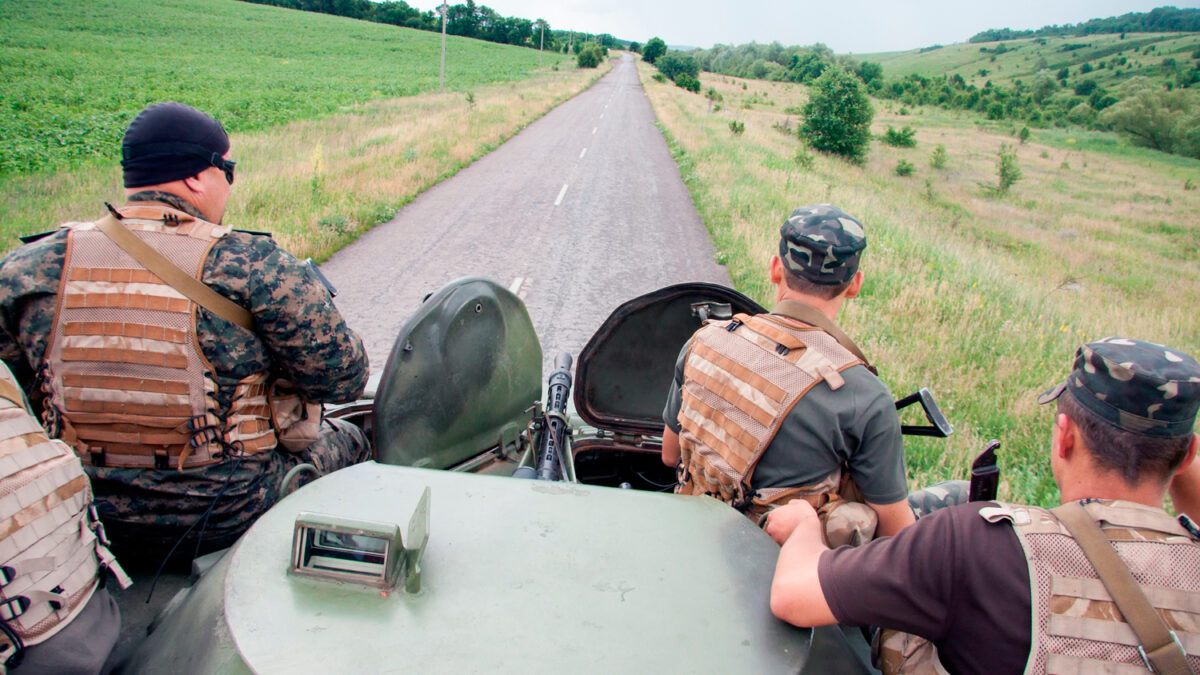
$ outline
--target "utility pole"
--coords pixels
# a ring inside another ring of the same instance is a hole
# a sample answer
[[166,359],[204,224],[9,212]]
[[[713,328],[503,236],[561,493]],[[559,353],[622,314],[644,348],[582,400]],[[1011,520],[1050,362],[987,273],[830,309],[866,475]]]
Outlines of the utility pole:
[[444,0],[442,7],[442,29],[441,52],[440,82],[439,87],[439,92],[444,92],[445,72],[446,40],[446,35],[448,8],[448,2]]
[[542,58],[544,46],[544,30],[546,24],[544,20],[540,20],[540,26],[541,28],[539,44],[539,71],[542,67]]

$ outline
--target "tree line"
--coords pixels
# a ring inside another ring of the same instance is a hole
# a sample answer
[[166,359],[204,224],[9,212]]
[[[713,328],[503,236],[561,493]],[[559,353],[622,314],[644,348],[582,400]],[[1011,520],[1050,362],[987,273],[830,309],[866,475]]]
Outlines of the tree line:
[[1128,13],[1117,17],[1099,18],[1077,24],[1053,25],[1034,30],[991,29],[980,32],[970,38],[969,43],[1001,41],[1025,38],[1076,35],[1133,33],[1190,32],[1200,31],[1200,9],[1181,9],[1165,6],[1141,13]]
[[[445,30],[448,34],[498,43],[538,48],[566,53],[571,46],[577,54],[583,43],[596,43],[604,47],[624,47],[627,43],[609,34],[592,34],[575,31],[553,30],[545,20],[503,16],[489,7],[468,0],[465,4],[448,5]],[[241,0],[246,2],[327,14],[421,30],[441,32],[442,20],[439,10],[422,11],[401,0],[387,0],[380,2],[369,0]]]

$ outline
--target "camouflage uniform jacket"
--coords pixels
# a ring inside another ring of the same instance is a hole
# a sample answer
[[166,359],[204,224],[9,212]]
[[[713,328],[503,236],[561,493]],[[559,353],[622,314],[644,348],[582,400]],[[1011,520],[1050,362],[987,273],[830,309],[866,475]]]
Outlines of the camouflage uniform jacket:
[[[218,384],[217,401],[223,410],[228,409],[236,383],[248,375],[265,370],[291,381],[304,397],[317,402],[342,402],[356,399],[364,390],[368,375],[368,361],[360,338],[345,324],[329,293],[305,264],[278,246],[270,237],[232,230],[214,245],[203,269],[202,282],[252,312],[257,330],[252,334],[217,317],[202,307],[197,307],[197,336],[203,355],[212,363]],[[0,353],[36,406],[42,404],[37,378],[54,322],[56,302],[65,257],[68,230],[62,229],[10,252],[0,263]],[[98,499],[105,500],[106,480],[127,487],[137,486],[161,497],[197,500],[196,509],[221,491],[224,496],[223,506],[231,512],[274,498],[262,491],[276,490],[286,466],[277,452],[245,458],[231,466],[220,464],[175,476],[166,471],[89,467]],[[200,218],[204,215],[176,196],[160,192],[143,192],[131,196],[130,202],[157,202]]]

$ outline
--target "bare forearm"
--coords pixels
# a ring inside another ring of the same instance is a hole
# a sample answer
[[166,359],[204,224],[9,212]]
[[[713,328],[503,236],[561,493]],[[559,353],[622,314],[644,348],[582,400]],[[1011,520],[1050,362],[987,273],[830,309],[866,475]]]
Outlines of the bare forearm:
[[821,540],[819,529],[799,527],[784,543],[778,559],[771,591],[771,609],[775,616],[794,625],[808,627],[837,623],[823,593],[818,576],[818,565],[821,554],[827,550]]
[[890,504],[876,504],[868,502],[869,506],[877,513],[879,521],[876,533],[876,537],[892,536],[898,533],[903,528],[916,522],[916,518],[907,500],[906,499]]
[[678,466],[680,459],[680,449],[678,436],[670,427],[664,426],[661,459],[664,465],[671,467]]

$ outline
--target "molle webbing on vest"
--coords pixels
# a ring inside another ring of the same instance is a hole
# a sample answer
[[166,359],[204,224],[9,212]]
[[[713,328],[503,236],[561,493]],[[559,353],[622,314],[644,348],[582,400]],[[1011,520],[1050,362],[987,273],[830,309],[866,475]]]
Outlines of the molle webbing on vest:
[[[71,223],[54,330],[46,355],[48,400],[61,424],[60,436],[73,446],[86,463],[114,467],[187,469],[221,462],[228,449],[252,454],[273,448],[276,442],[266,401],[266,373],[256,373],[239,382],[230,410],[221,418],[216,399],[217,386],[211,368],[196,342],[196,304],[142,265],[91,223]],[[212,244],[228,230],[159,204],[123,207],[121,225],[176,267],[199,279]]]
[[[50,440],[25,407],[22,399],[4,394],[0,399],[0,616],[27,646],[43,642],[68,623],[85,606],[97,586],[102,564],[112,568],[123,587],[129,582],[98,540],[87,511],[91,501],[90,486],[78,459],[64,443]],[[13,383],[7,370],[0,372],[0,383]]]
[[[1093,566],[1064,525],[1049,511],[1032,507],[1002,505],[981,509],[980,514],[990,521],[1011,520],[1029,562],[1033,616],[1032,643],[1028,671],[1058,673],[1112,672],[1146,672],[1147,667],[1138,650],[1139,640],[1112,599]],[[1169,629],[1175,633],[1193,671],[1200,670],[1200,543],[1164,511],[1137,504],[1118,501],[1089,503],[1083,507],[1101,526],[1104,534],[1136,580],[1139,588]]]
[[754,468],[796,402],[822,380],[835,390],[845,384],[839,372],[861,362],[824,331],[780,317],[739,315],[733,321],[711,322],[695,334],[685,361],[685,376],[679,420],[682,427],[680,438],[683,473],[678,492],[685,494],[711,494],[745,510],[754,496],[746,493]]

